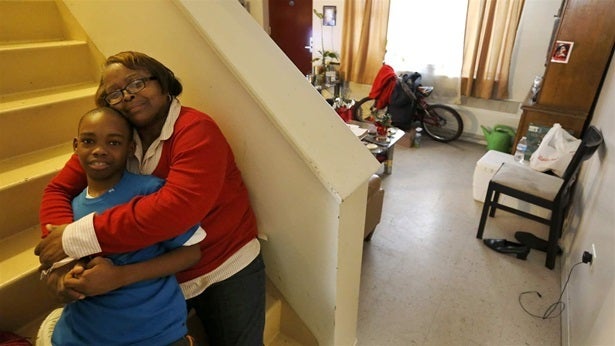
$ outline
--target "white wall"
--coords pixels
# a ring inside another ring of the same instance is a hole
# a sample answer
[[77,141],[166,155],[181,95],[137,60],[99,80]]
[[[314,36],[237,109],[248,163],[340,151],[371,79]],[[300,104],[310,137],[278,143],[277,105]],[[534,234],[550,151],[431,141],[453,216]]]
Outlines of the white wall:
[[591,244],[595,244],[595,262],[590,266],[584,264],[576,267],[571,277],[565,297],[566,308],[562,320],[562,345],[615,345],[615,213],[613,193],[615,189],[615,101],[615,59],[610,65],[591,123],[601,129],[604,137],[604,143],[594,156],[584,164],[577,185],[569,223],[563,238],[563,244],[566,252],[562,274],[563,283],[572,265],[580,261],[583,251],[593,252]]
[[324,42],[324,49],[340,54],[341,50],[342,30],[342,26],[344,15],[344,0],[313,0],[313,8],[322,14],[324,5],[331,6],[336,6],[336,11],[337,13],[335,26],[322,26],[322,21],[314,15],[313,18],[312,28],[313,34],[313,57],[317,58],[321,56],[317,53],[322,47]]
[[264,28],[265,24],[269,22],[268,5],[268,0],[246,0],[247,5],[247,9],[250,14],[259,25]]
[[368,177],[380,167],[378,163],[329,106],[237,1],[222,0],[192,1],[137,0],[114,2],[65,0],[66,5],[105,57],[126,49],[142,51],[160,60],[175,72],[185,87],[180,99],[184,105],[202,110],[214,117],[229,140],[249,190],[260,229],[270,239],[263,244],[263,253],[269,277],[305,322],[321,345],[349,345],[355,342],[363,227]]

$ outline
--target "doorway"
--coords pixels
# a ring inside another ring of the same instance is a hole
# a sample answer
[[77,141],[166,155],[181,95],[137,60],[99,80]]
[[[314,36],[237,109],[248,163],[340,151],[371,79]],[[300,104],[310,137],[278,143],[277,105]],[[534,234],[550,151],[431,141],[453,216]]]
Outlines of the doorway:
[[304,75],[306,75],[312,72],[312,60],[311,45],[313,10],[313,5],[312,0],[269,0],[269,23],[271,31],[270,36]]

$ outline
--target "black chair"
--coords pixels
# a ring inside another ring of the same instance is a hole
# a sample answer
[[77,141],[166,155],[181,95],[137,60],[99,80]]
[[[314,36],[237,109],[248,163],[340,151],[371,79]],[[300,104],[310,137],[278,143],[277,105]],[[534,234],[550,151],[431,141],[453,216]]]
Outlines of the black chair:
[[[561,235],[564,218],[566,214],[578,172],[583,161],[591,157],[603,141],[602,133],[594,126],[590,126],[583,137],[582,141],[562,177],[540,172],[515,163],[504,163],[490,180],[487,191],[476,237],[482,239],[488,213],[490,217],[495,216],[496,209],[501,209],[550,226],[546,250],[546,261],[545,266],[550,269],[554,268],[557,254],[559,249],[558,242]],[[551,210],[551,215],[549,219],[542,217],[498,203],[501,193],[529,203]]]

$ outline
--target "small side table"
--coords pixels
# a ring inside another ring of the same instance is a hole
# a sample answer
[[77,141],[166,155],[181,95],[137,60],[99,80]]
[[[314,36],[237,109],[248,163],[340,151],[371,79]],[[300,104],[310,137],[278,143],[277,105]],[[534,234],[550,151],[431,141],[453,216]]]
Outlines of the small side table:
[[[375,149],[370,150],[379,162],[384,163],[384,174],[388,175],[392,173],[394,153],[395,144],[402,138],[405,133],[404,131],[398,128],[393,127],[389,129],[386,141],[379,141],[375,135],[368,134],[361,140],[366,143],[372,143],[379,146]],[[353,123],[365,128],[369,127],[369,123],[359,122],[353,121]]]

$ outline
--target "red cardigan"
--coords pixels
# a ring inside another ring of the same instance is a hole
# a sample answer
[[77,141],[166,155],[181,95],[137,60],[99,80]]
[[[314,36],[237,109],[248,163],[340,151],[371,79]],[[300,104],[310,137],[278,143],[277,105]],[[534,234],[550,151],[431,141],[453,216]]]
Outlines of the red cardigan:
[[[212,271],[257,235],[256,219],[250,205],[248,193],[230,147],[216,123],[207,115],[194,109],[182,107],[171,137],[163,143],[162,155],[153,175],[166,180],[165,185],[155,194],[136,197],[127,204],[112,208],[94,218],[94,227],[103,252],[112,253],[132,251],[178,235],[200,221],[208,236],[200,244],[202,256],[198,264],[177,275],[179,281],[183,282]],[[79,163],[77,156],[73,155],[64,167],[45,189],[40,210],[40,225],[71,223],[73,218],[70,200],[86,187],[85,174]],[[44,237],[47,231],[42,227]]]
[[378,72],[376,77],[373,83],[368,97],[376,100],[376,105],[375,103],[377,109],[382,109],[388,106],[390,97],[396,85],[397,77],[393,68],[389,65],[383,64]]

